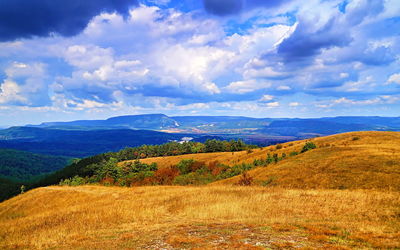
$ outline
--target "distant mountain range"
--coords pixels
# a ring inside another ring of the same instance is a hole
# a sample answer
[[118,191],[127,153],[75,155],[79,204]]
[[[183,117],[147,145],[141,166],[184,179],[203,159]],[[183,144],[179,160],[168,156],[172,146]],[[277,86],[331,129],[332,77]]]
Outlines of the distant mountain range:
[[266,145],[286,141],[353,131],[400,131],[400,117],[364,117],[360,116],[316,118],[310,119],[288,118],[254,118],[238,116],[167,116],[163,114],[148,114],[146,115],[134,115],[113,117],[105,120],[82,120],[66,122],[48,122],[37,125],[29,125],[21,127],[16,127],[0,130],[0,148],[8,148],[45,154],[72,157],[82,157],[110,151],[117,151],[125,147],[139,146],[145,144],[160,144],[172,141],[180,141],[184,138],[196,141],[203,141],[209,138],[228,139],[242,139],[246,142],[261,145]]
[[288,118],[254,118],[239,116],[174,116],[170,117],[163,114],[150,114],[146,115],[135,115],[114,117],[104,120],[82,120],[67,122],[48,122],[37,125],[27,125],[31,127],[74,130],[122,129],[140,129],[161,131],[206,134],[255,134],[283,136],[293,136],[298,137],[304,134],[326,135],[336,133],[351,131],[374,130],[400,130],[400,117],[380,117],[376,116],[372,117],[357,116],[341,117],[314,118],[310,119]]

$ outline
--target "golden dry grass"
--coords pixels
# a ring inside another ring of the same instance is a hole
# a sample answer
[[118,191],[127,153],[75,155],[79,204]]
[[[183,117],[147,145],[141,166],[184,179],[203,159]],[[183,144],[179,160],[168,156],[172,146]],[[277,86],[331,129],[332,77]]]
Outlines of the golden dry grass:
[[[269,183],[268,185],[290,188],[303,188],[307,189],[311,188],[316,189],[320,188],[349,189],[369,189],[392,190],[400,191],[400,133],[396,132],[357,132],[312,139],[318,148],[297,156],[286,159],[276,164],[272,164],[264,168],[258,168],[248,172],[258,183]],[[237,182],[239,177],[229,179],[218,182],[215,184],[233,184]]]
[[303,248],[400,248],[400,196],[398,192],[385,192],[361,190],[296,190],[256,187],[219,186],[187,187],[140,187],[132,188],[88,186],[78,187],[49,187],[36,189],[11,199],[0,204],[0,249],[24,248],[29,249],[114,249],[129,248],[170,249],[174,248],[223,249],[239,248],[244,249],[284,248],[298,247]]

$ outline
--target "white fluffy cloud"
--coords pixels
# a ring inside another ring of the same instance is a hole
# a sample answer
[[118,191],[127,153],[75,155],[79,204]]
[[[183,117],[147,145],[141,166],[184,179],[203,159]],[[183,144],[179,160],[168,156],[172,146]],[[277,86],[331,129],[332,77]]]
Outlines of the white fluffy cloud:
[[0,85],[0,103],[5,104],[9,104],[21,106],[41,106],[48,105],[50,100],[49,99],[48,90],[46,82],[46,74],[45,65],[41,63],[33,63],[29,64],[17,62],[14,62],[5,69],[6,77],[4,81]]
[[400,74],[394,74],[390,76],[388,80],[388,83],[393,83],[400,84]]
[[[230,111],[239,113],[246,110],[261,114],[281,111],[286,107],[289,112],[306,110],[310,102],[332,109],[341,105],[354,106],[396,103],[398,99],[389,97],[398,94],[400,81],[399,67],[400,39],[393,31],[400,26],[394,21],[399,15],[396,0],[351,1],[342,11],[337,7],[343,2],[338,0],[328,1],[313,0],[307,1],[291,1],[276,8],[245,10],[241,15],[217,18],[200,11],[187,11],[164,7],[169,1],[151,1],[157,5],[151,7],[143,5],[130,10],[130,16],[125,18],[115,13],[105,13],[93,18],[86,29],[78,36],[66,38],[58,36],[1,43],[0,54],[4,59],[0,65],[2,72],[0,82],[0,101],[1,105],[52,106],[64,110],[108,110],[126,113],[181,111],[194,112],[207,110],[216,114]],[[300,101],[295,95],[313,96]]]

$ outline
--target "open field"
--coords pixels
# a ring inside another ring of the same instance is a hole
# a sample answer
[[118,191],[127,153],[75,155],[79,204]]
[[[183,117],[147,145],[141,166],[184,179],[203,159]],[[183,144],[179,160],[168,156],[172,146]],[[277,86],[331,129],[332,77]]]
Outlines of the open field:
[[78,187],[47,187],[33,190],[0,204],[0,249],[25,248],[99,249],[138,248],[146,247],[150,249],[165,248],[241,248],[254,249],[292,247],[309,248],[340,248],[350,247],[373,248],[400,248],[400,194],[395,192],[332,190],[296,190],[256,187],[209,186],[205,187],[142,187],[132,188],[88,186]]

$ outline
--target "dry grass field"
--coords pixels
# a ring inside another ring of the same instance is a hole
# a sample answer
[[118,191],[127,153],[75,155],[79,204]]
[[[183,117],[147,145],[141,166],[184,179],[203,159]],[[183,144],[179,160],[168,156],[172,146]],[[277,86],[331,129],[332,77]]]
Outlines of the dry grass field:
[[[299,155],[289,157],[277,163],[251,170],[249,174],[255,179],[253,186],[242,187],[234,185],[239,177],[223,180],[207,186],[153,186],[128,188],[95,186],[64,187],[54,186],[35,189],[4,202],[0,203],[0,249],[214,249],[400,249],[400,133],[384,132],[356,132],[311,139],[318,147]],[[306,141],[283,143],[281,149],[272,146],[247,152],[199,154],[145,159],[146,163],[157,162],[160,168],[176,164],[182,159],[194,159],[207,162],[216,161],[229,165],[265,158],[267,153],[278,154],[300,151]]]
[[192,187],[167,187],[163,186],[130,188],[90,186],[78,187],[46,187],[33,190],[0,204],[0,249],[24,248],[29,249],[118,249],[125,248],[172,249],[176,248],[203,249],[260,249],[301,248],[305,249],[390,248],[400,248],[400,193],[360,190],[298,190],[257,187],[222,186]]
[[[366,189],[389,190],[400,191],[400,133],[382,132],[358,132],[337,135],[313,139],[318,148],[307,152],[281,161],[276,164],[272,164],[264,168],[258,168],[248,172],[259,184],[266,183],[269,185],[287,188],[324,189]],[[233,184],[237,182],[239,177],[227,179],[214,184]]]

